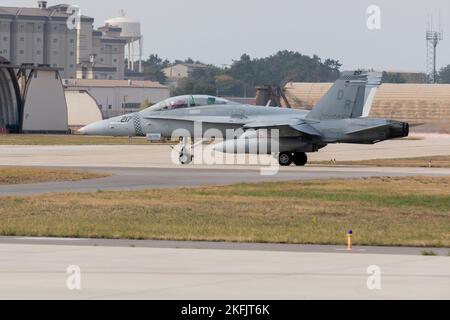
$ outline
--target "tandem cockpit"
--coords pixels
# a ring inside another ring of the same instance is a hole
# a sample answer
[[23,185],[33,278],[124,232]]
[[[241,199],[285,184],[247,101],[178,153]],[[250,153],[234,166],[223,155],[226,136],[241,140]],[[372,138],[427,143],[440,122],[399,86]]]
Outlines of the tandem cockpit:
[[145,110],[151,112],[164,111],[180,109],[198,107],[204,106],[223,105],[227,105],[234,104],[230,101],[225,99],[207,95],[187,95],[183,96],[179,96],[170,98],[160,102],[153,106]]

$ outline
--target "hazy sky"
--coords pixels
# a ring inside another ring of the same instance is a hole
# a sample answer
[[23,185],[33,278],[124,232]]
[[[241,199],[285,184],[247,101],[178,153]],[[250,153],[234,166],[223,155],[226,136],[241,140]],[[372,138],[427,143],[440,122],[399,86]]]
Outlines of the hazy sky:
[[[96,26],[101,25],[106,19],[118,16],[121,9],[126,10],[128,16],[141,21],[143,33],[145,37],[145,54],[156,53],[171,60],[191,57],[205,62],[219,65],[231,63],[233,59],[238,59],[242,53],[247,53],[254,57],[266,56],[283,49],[294,50],[309,55],[316,54],[323,58],[339,59],[344,65],[343,69],[361,68],[374,68],[380,70],[399,70],[424,71],[426,64],[426,49],[425,32],[429,14],[434,14],[436,21],[440,11],[444,30],[450,30],[450,0],[409,1],[405,0],[333,0],[197,0],[126,0],[67,0],[67,3],[80,5],[83,14],[94,17]],[[369,5],[378,5],[381,9],[382,26],[380,31],[371,31],[366,27],[367,15],[366,10]],[[444,35],[444,40],[439,47],[438,66],[450,64],[450,39],[446,40]],[[36,0],[2,0],[1,6],[36,6]],[[49,6],[60,2],[50,0]]]

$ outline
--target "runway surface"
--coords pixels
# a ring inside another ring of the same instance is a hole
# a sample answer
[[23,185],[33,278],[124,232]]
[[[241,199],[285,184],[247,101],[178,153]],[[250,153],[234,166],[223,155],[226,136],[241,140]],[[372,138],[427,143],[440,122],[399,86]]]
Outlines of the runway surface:
[[[428,257],[405,255],[397,255],[293,252],[238,250],[104,247],[51,245],[0,244],[0,299],[204,299],[224,299],[228,300],[257,299],[450,299],[450,257]],[[71,275],[66,272],[70,266],[78,266],[81,290],[69,290],[66,283]],[[381,285],[380,289],[373,290],[374,274]]]
[[[431,249],[441,257],[421,257],[422,248],[355,247],[351,254],[339,246],[303,246],[296,245],[153,241],[63,239],[0,237],[0,299],[250,299],[450,299],[450,258],[446,249]],[[150,146],[0,146],[0,165],[47,167],[61,167],[113,173],[109,178],[71,182],[0,186],[0,196],[15,195],[29,195],[53,192],[87,192],[101,190],[131,190],[155,188],[168,188],[276,181],[323,179],[337,178],[398,177],[423,175],[430,176],[450,176],[450,169],[405,168],[328,167],[282,168],[275,176],[261,176],[260,166],[236,165],[195,165],[181,167],[171,163],[169,146]],[[311,160],[357,160],[439,155],[450,155],[450,136],[427,136],[426,140],[391,141],[374,146],[357,146],[341,145],[331,146],[312,156]],[[68,266],[78,266],[81,271],[81,290],[68,290]],[[381,273],[381,290],[371,290],[367,285],[370,275],[367,269],[374,265]]]
[[[170,145],[152,145],[125,145],[67,146],[0,146],[0,165],[45,166],[90,167],[105,167],[170,168],[177,167],[173,160]],[[422,135],[413,137],[420,140],[395,140],[387,141],[374,145],[356,145],[342,144],[330,145],[316,153],[309,154],[310,161],[329,161],[333,159],[338,161],[418,157],[444,155],[450,155],[450,135]],[[223,158],[223,154],[217,153],[214,158],[218,164]],[[227,166],[214,165],[215,168],[227,168]],[[242,155],[235,158],[241,160],[246,159]]]
[[114,190],[128,190],[151,189],[186,187],[216,185],[226,185],[238,183],[248,183],[324,179],[344,179],[378,177],[399,177],[425,175],[430,176],[450,176],[450,169],[404,168],[380,168],[336,167],[332,168],[326,167],[282,168],[278,174],[271,176],[263,176],[257,167],[252,169],[231,166],[227,169],[201,168],[118,168],[72,168],[100,172],[113,173],[111,177],[73,182],[54,182],[34,184],[0,186],[0,196],[15,195],[31,195],[58,192],[88,192]]

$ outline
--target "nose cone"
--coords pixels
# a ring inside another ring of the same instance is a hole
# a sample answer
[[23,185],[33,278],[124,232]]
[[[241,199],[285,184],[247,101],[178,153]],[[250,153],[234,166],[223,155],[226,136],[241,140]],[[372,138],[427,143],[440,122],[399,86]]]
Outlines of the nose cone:
[[82,135],[107,135],[108,133],[108,121],[103,120],[105,121],[101,121],[94,123],[90,124],[78,130],[78,133]]
[[77,130],[78,134],[82,135],[86,135],[86,126]]

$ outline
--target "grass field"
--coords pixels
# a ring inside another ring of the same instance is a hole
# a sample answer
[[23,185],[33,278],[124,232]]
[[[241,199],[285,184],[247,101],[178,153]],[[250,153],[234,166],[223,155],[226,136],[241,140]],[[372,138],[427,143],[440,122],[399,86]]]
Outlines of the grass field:
[[354,240],[356,245],[380,245],[450,247],[450,178],[418,178],[386,178],[253,184],[185,189],[124,192],[102,192],[82,194],[65,194],[24,197],[2,197],[0,203],[0,235],[11,236],[36,236],[149,239],[229,241],[316,244],[345,244],[347,230],[354,229]]
[[364,166],[387,167],[415,167],[448,168],[450,167],[450,155],[446,156],[441,156],[423,157],[415,158],[393,159],[377,159],[373,160],[353,161],[338,161],[332,164],[328,161],[317,162],[313,162],[310,164],[325,165],[355,165]]
[[20,167],[0,167],[0,185],[21,184],[25,184],[45,182],[73,181],[77,181],[87,179],[99,178],[109,176],[108,174],[103,174],[88,172],[71,170],[57,169],[48,169]]
[[10,134],[8,135],[0,135],[0,145],[126,145],[124,144],[144,145],[150,143],[143,137],[134,137],[132,140],[127,137],[101,137],[93,136],[71,135],[20,135]]

